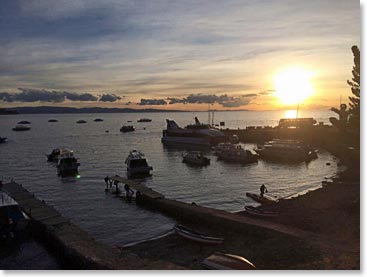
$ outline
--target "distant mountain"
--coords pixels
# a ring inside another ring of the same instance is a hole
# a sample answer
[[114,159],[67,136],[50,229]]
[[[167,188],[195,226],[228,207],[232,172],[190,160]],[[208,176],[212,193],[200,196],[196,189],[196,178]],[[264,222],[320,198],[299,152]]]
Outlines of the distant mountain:
[[61,107],[43,106],[38,107],[22,107],[12,108],[11,110],[16,112],[20,114],[52,114],[75,113],[133,113],[156,112],[183,112],[180,110],[174,110],[152,109],[142,109],[120,108],[103,108],[97,107],[83,108]]

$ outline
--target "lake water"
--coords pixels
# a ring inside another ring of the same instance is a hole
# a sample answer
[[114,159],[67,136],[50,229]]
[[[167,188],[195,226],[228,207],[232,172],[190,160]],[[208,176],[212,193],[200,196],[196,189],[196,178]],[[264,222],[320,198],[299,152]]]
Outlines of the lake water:
[[[230,211],[240,210],[247,204],[256,204],[245,196],[245,192],[258,192],[261,184],[266,182],[270,196],[282,197],[319,186],[325,177],[330,177],[340,170],[335,157],[320,149],[319,158],[307,164],[285,165],[259,160],[257,164],[245,165],[227,164],[217,160],[211,151],[207,153],[211,161],[211,165],[203,168],[194,168],[182,163],[182,150],[165,149],[160,141],[166,118],[174,119],[181,127],[194,122],[194,116],[198,116],[203,123],[208,121],[208,112],[181,112],[179,113],[144,113],[96,114],[27,115],[0,116],[0,136],[8,137],[8,142],[0,145],[0,176],[6,182],[12,178],[52,205],[65,216],[103,242],[119,245],[161,234],[171,229],[176,222],[160,214],[148,211],[125,202],[104,191],[105,185],[103,180],[106,175],[117,175],[125,176],[126,172],[124,161],[130,150],[135,149],[142,151],[153,168],[153,176],[143,180],[148,185],[168,197],[189,203],[194,202],[198,204]],[[216,112],[214,122],[225,121],[227,128],[242,128],[253,125],[277,125],[280,118],[285,117],[285,112],[243,112]],[[61,146],[73,149],[81,164],[79,170],[80,178],[61,178],[57,176],[55,164],[46,162],[46,156],[52,149]],[[301,111],[299,117],[313,117],[317,120],[327,123],[330,116],[335,116],[329,111]],[[15,132],[11,130],[21,119],[31,121],[31,131]],[[136,132],[122,133],[119,130],[129,119],[136,128]],[[153,119],[151,123],[137,123],[137,118],[146,117]],[[85,119],[87,124],[75,124],[78,119]],[[58,123],[47,123],[50,118],[59,119]],[[104,122],[92,122],[97,117],[103,118]],[[246,144],[245,148],[255,148],[254,144]]]

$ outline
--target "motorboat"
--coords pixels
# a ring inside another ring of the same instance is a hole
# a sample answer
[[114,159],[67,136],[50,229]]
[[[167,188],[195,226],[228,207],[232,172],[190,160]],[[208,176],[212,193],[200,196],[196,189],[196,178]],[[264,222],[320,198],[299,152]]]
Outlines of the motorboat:
[[262,145],[258,145],[255,151],[259,154],[260,158],[270,160],[290,162],[301,162],[305,161],[307,162],[317,158],[317,154],[315,150],[311,148],[297,140],[281,139],[273,139],[275,140],[269,141]]
[[255,265],[243,257],[241,256],[226,253],[216,252],[215,253],[206,258],[203,262],[202,262],[204,266],[210,269],[223,270],[252,270],[256,269]]
[[95,120],[94,118],[94,122],[103,122],[104,120],[100,118],[96,118]]
[[212,148],[214,150],[214,154],[217,155],[221,154],[220,153],[224,151],[228,151],[235,148],[235,147],[232,143],[226,142],[224,143],[220,143]]
[[0,143],[5,143],[7,139],[6,137],[0,137]]
[[224,238],[220,237],[211,237],[193,230],[187,227],[180,225],[175,225],[174,228],[175,233],[187,239],[197,242],[209,244],[222,244],[224,240]]
[[125,163],[127,166],[127,174],[128,178],[139,176],[145,176],[150,175],[150,172],[154,169],[150,166],[149,166],[144,155],[144,154],[139,151],[135,150],[131,150],[133,151],[130,151],[128,156],[125,161]]
[[195,116],[195,123],[187,126],[183,128],[179,127],[175,121],[167,119],[167,128],[163,132],[163,136],[161,140],[163,144],[170,145],[184,144],[189,145],[193,145],[210,146],[215,145],[219,143],[228,141],[228,137],[224,133],[208,124],[202,124]]
[[269,211],[262,209],[258,207],[250,206],[245,206],[245,211],[249,214],[256,216],[263,217],[274,217],[278,216],[278,213],[271,211]]
[[142,119],[138,119],[137,122],[151,122],[152,120],[153,119],[145,118],[140,118]]
[[31,127],[23,125],[18,125],[15,127],[11,129],[14,131],[26,131],[31,129]]
[[47,155],[47,160],[50,162],[57,162],[60,155],[62,155],[66,153],[70,153],[73,154],[73,151],[69,149],[65,148],[54,148],[51,153]]
[[203,166],[205,166],[210,164],[210,159],[204,156],[203,152],[199,151],[188,151],[190,152],[186,152],[183,156],[183,162],[186,163],[194,165]]
[[84,120],[83,120],[79,120],[75,123],[79,124],[83,124],[88,122]]
[[125,125],[121,127],[120,130],[122,132],[130,132],[135,131],[135,127],[131,125]]
[[77,174],[78,172],[78,168],[80,164],[74,156],[73,152],[66,152],[68,153],[63,153],[60,155],[58,157],[57,169],[58,175],[63,176],[61,177],[68,176],[73,176]]
[[257,162],[259,156],[255,153],[253,153],[249,150],[244,149],[241,145],[236,145],[238,146],[229,147],[228,145],[227,149],[223,149],[222,151],[216,151],[216,155],[217,155],[219,159],[229,162],[246,164],[247,163],[253,163]]
[[49,119],[48,122],[53,123],[58,122],[58,120],[56,119]]
[[29,217],[22,210],[16,201],[6,193],[0,190],[0,239],[3,238],[13,237],[17,231],[24,230],[27,225],[29,221]]
[[31,122],[27,121],[21,121],[16,124],[31,124]]
[[234,134],[230,136],[229,139],[232,144],[238,144],[240,140],[239,141],[239,137],[235,134]]

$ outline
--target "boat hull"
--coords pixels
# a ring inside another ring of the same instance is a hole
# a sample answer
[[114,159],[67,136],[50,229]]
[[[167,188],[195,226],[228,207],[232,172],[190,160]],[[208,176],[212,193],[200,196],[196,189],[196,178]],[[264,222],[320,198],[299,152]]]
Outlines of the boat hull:
[[253,193],[246,192],[246,196],[254,200],[259,203],[264,204],[273,204],[278,202],[277,200],[265,195],[262,198],[260,195]]
[[206,235],[199,233],[186,227],[180,225],[176,225],[174,228],[175,233],[185,238],[196,242],[208,244],[222,244],[224,240],[223,238],[206,236]]
[[235,255],[229,254],[219,253],[215,253],[203,260],[203,265],[210,269],[225,270],[253,270],[257,268],[249,261],[243,257]]

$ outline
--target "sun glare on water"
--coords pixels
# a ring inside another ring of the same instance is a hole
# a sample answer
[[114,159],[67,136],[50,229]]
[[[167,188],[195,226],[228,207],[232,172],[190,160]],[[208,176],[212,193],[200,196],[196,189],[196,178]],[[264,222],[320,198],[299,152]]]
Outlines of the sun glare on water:
[[300,104],[308,97],[313,93],[313,89],[311,79],[312,73],[300,67],[293,67],[285,70],[276,75],[274,79],[275,90],[275,94],[279,99],[282,104],[289,105]]

